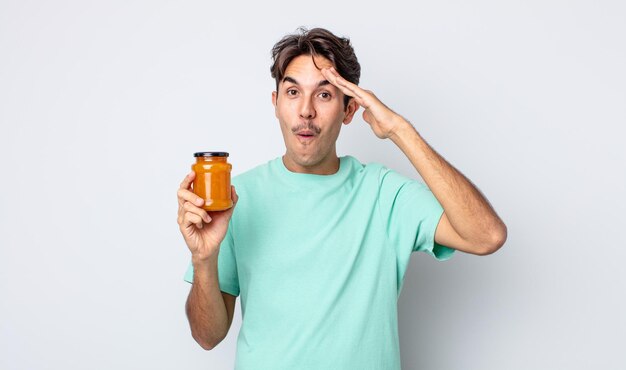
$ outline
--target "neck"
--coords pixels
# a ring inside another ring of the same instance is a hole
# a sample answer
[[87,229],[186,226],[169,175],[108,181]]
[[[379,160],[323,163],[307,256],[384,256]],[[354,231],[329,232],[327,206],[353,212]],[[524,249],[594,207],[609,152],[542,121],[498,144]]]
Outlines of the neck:
[[340,165],[340,161],[336,154],[334,153],[323,160],[317,164],[309,166],[299,164],[294,161],[287,155],[283,155],[282,159],[283,163],[288,170],[292,172],[299,173],[321,175],[331,175],[337,173],[339,169]]

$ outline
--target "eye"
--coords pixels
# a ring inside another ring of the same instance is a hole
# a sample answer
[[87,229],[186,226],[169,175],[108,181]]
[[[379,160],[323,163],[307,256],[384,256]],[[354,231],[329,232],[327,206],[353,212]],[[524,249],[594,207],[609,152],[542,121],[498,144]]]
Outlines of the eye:
[[288,89],[287,91],[286,89],[286,94],[290,96],[295,96],[297,94],[297,90],[293,89]]
[[319,94],[319,96],[326,100],[330,99],[331,95],[331,94],[327,92],[323,92]]

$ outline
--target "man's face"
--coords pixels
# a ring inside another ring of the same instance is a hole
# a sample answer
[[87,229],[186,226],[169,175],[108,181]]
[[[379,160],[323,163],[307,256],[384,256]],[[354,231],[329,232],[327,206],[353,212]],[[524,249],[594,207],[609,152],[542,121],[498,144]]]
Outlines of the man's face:
[[287,160],[301,168],[313,169],[317,166],[322,166],[337,157],[335,147],[342,123],[349,124],[358,106],[352,99],[349,104],[344,110],[344,94],[337,88],[327,81],[315,64],[321,69],[333,66],[328,59],[321,57],[316,57],[314,65],[311,55],[302,55],[293,59],[287,67],[283,79],[279,84],[277,92],[272,92],[272,100],[275,107],[275,114],[279,121],[286,147]]

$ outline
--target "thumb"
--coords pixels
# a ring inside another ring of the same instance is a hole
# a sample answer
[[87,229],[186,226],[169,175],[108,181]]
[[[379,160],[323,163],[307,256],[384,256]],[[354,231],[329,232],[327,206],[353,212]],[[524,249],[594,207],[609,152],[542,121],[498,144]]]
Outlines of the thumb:
[[233,208],[236,203],[237,203],[238,199],[239,198],[235,188],[232,184],[231,187],[231,197],[233,200],[234,206],[233,204]]
[[235,207],[237,203],[239,198],[237,193],[236,192],[235,187],[231,185],[231,198],[233,201],[233,205],[230,209],[226,210],[225,214],[226,214],[229,219],[231,217]]

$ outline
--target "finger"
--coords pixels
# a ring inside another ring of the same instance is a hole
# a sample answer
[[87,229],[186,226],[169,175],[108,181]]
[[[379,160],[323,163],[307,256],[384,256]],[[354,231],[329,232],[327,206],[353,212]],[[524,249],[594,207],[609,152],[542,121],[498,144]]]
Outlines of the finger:
[[323,68],[321,71],[324,77],[332,84],[343,92],[348,95],[353,96],[351,91],[347,89],[346,90],[345,84],[344,84],[340,82],[338,77],[340,77],[337,73],[333,73],[333,71],[329,68]]
[[234,205],[238,202],[238,198],[239,198],[237,193],[235,187],[231,185],[231,197],[233,200]]
[[231,198],[233,202],[233,206],[226,210],[224,212],[227,218],[233,217],[232,216],[232,212],[233,214],[236,205],[237,205],[239,197],[234,186],[231,185]]
[[370,94],[365,90],[361,88],[357,85],[347,80],[340,75],[338,73],[332,66],[330,71],[335,77],[337,83],[344,93],[350,96],[354,97],[357,102],[366,109],[372,104]]
[[194,225],[199,229],[203,228],[203,222],[200,216],[197,216],[199,215],[188,212],[184,215],[183,222],[183,226],[184,228],[188,228],[189,226]]
[[[192,171],[191,172],[187,174],[181,183],[179,187],[179,189],[188,190],[191,188],[191,184],[195,177],[195,173],[196,172]],[[180,194],[180,190],[178,195],[179,211],[184,201],[181,197]]]
[[358,85],[352,83],[340,76],[338,72],[333,67],[322,69],[323,75],[334,85],[337,87],[345,94],[355,98],[359,104],[367,108],[369,105],[366,106],[367,92],[359,87]]
[[184,202],[187,201],[192,203],[199,207],[204,205],[205,204],[205,200],[197,195],[191,191],[186,189],[180,188],[177,192],[179,207],[179,208],[183,206]]
[[185,202],[183,206],[183,209],[187,212],[189,212],[197,215],[201,217],[201,219],[208,223],[211,221],[211,218],[205,210],[196,206],[189,202]]
[[196,172],[192,171],[191,172],[187,174],[183,181],[181,182],[180,187],[182,189],[189,189],[191,184],[195,177],[195,173]]

